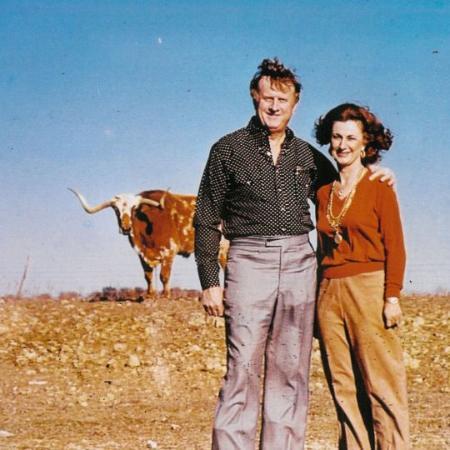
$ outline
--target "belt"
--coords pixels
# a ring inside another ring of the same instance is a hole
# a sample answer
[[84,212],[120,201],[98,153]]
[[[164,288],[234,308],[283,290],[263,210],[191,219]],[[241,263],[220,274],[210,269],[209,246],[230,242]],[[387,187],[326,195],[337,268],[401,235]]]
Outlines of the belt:
[[285,236],[257,236],[239,237],[231,239],[231,247],[239,246],[262,247],[286,247],[305,244],[309,242],[309,238],[308,234],[301,234],[303,235]]

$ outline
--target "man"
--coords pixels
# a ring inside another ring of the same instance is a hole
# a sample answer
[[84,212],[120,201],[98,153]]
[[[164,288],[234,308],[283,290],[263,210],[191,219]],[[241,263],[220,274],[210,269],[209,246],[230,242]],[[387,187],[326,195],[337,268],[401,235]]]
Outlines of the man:
[[[209,315],[226,317],[227,371],[216,410],[212,447],[216,450],[254,450],[259,407],[260,376],[263,356],[265,361],[263,415],[260,445],[262,450],[285,450],[302,449],[304,445],[308,398],[308,384],[313,327],[316,278],[316,259],[307,235],[313,228],[307,198],[314,200],[316,189],[336,178],[336,171],[329,160],[306,142],[296,137],[287,126],[297,106],[302,86],[294,73],[277,60],[264,59],[250,83],[250,90],[256,112],[246,127],[225,136],[213,146],[200,185],[194,222],[196,230],[195,254],[203,292],[202,303]],[[225,291],[220,286],[217,258],[221,232],[231,241],[225,279]]]

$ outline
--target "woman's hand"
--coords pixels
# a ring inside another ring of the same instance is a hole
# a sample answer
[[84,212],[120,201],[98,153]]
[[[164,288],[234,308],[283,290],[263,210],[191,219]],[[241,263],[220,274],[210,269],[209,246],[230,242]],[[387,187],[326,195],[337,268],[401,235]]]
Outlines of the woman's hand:
[[401,325],[402,313],[401,308],[399,303],[399,299],[396,297],[387,297],[384,304],[383,314],[386,328],[390,328]]

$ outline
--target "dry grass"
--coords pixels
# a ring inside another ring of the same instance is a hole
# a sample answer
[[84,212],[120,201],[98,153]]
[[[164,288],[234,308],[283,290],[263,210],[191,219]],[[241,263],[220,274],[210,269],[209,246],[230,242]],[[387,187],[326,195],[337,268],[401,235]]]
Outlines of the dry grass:
[[[123,301],[88,301],[75,296],[55,300],[47,298],[14,300],[0,299],[0,429],[14,435],[0,438],[0,449],[50,449],[81,450],[146,449],[150,439],[161,449],[209,449],[211,423],[216,397],[224,370],[223,326],[207,322],[201,308],[190,292],[177,291],[182,296],[174,300],[161,299],[149,302]],[[402,333],[409,383],[413,448],[427,450],[450,448],[448,417],[450,409],[448,380],[450,345],[447,340],[449,320],[449,297],[416,296],[407,298],[403,302],[406,318]],[[311,399],[307,449],[335,449],[336,428],[334,412],[320,365],[319,353],[315,344],[311,382]],[[124,291],[118,300],[126,300]]]

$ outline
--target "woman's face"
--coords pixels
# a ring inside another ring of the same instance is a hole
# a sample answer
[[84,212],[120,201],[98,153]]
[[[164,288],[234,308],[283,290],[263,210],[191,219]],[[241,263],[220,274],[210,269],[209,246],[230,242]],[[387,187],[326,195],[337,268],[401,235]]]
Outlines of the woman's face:
[[361,164],[361,153],[365,146],[365,140],[363,130],[363,124],[359,121],[349,120],[347,121],[337,121],[333,123],[331,136],[330,149],[331,155],[340,167],[359,165]]

